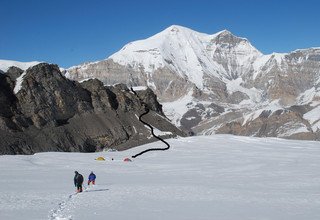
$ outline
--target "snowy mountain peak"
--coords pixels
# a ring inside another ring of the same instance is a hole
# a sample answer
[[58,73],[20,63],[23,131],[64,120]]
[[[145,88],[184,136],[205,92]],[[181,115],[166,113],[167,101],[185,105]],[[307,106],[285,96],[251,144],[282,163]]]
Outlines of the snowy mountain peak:
[[172,25],[170,26],[159,33],[161,35],[168,35],[183,34],[187,36],[192,34],[195,35],[207,35],[193,30],[189,28],[178,25]]
[[[238,67],[253,60],[262,55],[257,49],[253,47],[247,39],[238,37],[234,35],[228,30],[224,30],[212,35],[197,32],[188,28],[177,25],[172,25],[159,33],[146,39],[132,42],[126,45],[118,52],[109,57],[114,62],[124,66],[128,66],[136,70],[142,70],[147,73],[152,73],[156,70],[165,68],[177,73],[181,77],[185,78],[194,84],[199,88],[203,88],[203,78],[204,74],[216,75],[216,77],[221,78],[233,79],[233,78],[243,74],[247,69]],[[220,58],[229,58],[227,63]],[[211,71],[214,69],[220,71]],[[230,74],[232,71],[232,77]]]
[[[320,60],[320,48],[301,49],[288,53],[273,53],[264,55],[259,51],[245,38],[239,37],[227,30],[223,30],[214,34],[205,34],[177,25],[172,25],[164,30],[144,40],[135,41],[126,45],[118,52],[103,61],[68,69],[68,77],[78,80],[95,77],[99,78],[106,84],[110,85],[121,82],[131,86],[149,86],[157,95],[163,104],[166,115],[178,125],[188,129],[192,128],[197,133],[210,134],[214,132],[267,136],[278,134],[283,137],[303,132],[316,131],[320,125],[318,116],[310,120],[310,125],[305,123],[307,119],[301,119],[301,115],[309,112],[319,104]],[[276,122],[278,126],[266,129],[264,123],[272,124]],[[298,108],[286,109],[294,105],[306,105]],[[309,106],[309,102],[314,102],[313,106]],[[257,123],[249,124],[257,119]],[[251,128],[247,129],[248,124]]]
[[191,29],[178,25],[172,25],[170,26],[163,31],[164,32],[170,32],[174,33],[175,32],[177,33],[183,31],[192,31]]
[[218,37],[219,36],[230,36],[237,37],[229,31],[230,30],[225,29],[221,31],[214,34],[214,35]]
[[232,34],[229,30],[225,29],[217,33],[222,34],[227,34],[225,35],[229,34]]
[[216,35],[215,33],[215,39],[217,43],[239,43],[243,41],[247,41],[247,42],[249,41],[245,38],[243,38],[236,36],[229,31],[228,30],[224,30],[220,32],[219,31]]

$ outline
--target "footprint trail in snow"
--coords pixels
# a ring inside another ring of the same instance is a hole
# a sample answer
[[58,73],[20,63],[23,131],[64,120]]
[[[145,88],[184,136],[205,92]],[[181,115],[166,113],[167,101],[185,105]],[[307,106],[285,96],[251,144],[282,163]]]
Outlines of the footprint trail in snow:
[[91,186],[87,188],[85,186],[84,189],[82,193],[74,193],[69,195],[66,200],[63,201],[58,204],[57,208],[53,209],[50,211],[49,220],[70,220],[74,219],[73,212],[75,212],[75,211],[77,207],[82,201],[77,201],[81,199],[80,198],[84,199],[88,197],[88,196],[83,197],[83,194],[88,193],[100,192],[104,191],[108,191],[110,189],[102,188],[96,188],[96,186]]
[[67,199],[66,200],[59,203],[57,208],[52,210],[51,209],[51,214],[49,216],[49,220],[72,220],[72,215],[65,216],[62,214],[65,209],[67,206],[71,201],[77,194],[78,193],[74,193],[74,194],[69,195]]

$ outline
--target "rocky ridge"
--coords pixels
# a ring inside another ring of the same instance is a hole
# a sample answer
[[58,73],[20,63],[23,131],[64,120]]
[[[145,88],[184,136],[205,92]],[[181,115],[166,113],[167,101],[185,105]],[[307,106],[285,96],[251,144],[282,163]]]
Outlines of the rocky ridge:
[[185,136],[184,132],[173,126],[165,116],[155,94],[149,89],[136,91],[139,97],[130,91],[126,85],[122,84],[111,86],[104,86],[102,82],[96,79],[91,79],[81,83],[67,79],[61,72],[57,65],[41,63],[25,70],[15,67],[8,68],[6,72],[0,73],[0,130],[0,154],[31,154],[44,151],[89,152],[111,149],[121,150],[154,141],[149,130],[138,119],[139,115],[143,113],[145,109],[144,102],[151,111],[144,119],[159,130],[160,135],[164,137]]

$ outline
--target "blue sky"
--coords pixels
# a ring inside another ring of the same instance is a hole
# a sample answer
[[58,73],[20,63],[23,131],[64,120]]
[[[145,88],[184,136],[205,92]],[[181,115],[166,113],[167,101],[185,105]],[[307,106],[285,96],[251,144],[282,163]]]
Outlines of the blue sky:
[[320,1],[314,0],[293,1],[285,0],[210,0],[184,0],[180,1],[168,0],[86,0],[0,0],[1,4],[0,23],[0,59],[5,59],[21,61],[44,61],[57,64],[63,67],[68,67],[89,61],[102,60],[120,49],[128,42],[146,38],[159,32],[173,24],[184,26],[200,32],[211,34],[227,29],[237,36],[246,37],[257,49],[266,54],[274,52],[289,52],[298,48],[320,47]]

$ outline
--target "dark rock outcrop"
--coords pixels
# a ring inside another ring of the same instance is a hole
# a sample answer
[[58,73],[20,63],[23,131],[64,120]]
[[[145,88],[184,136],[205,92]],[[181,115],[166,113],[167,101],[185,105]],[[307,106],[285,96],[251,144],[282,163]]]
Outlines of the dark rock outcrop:
[[14,66],[13,66],[11,67],[7,70],[6,74],[11,80],[13,83],[23,72],[24,71],[19,68]]
[[82,152],[92,152],[109,148],[121,150],[153,141],[150,137],[150,132],[138,119],[139,115],[145,111],[140,99],[150,108],[151,112],[145,119],[149,123],[162,131],[171,132],[169,136],[184,136],[185,133],[173,126],[165,117],[154,93],[149,89],[138,92],[139,97],[132,93],[125,85],[105,86],[98,79],[93,79],[80,83],[66,79],[61,73],[57,65],[41,63],[26,70],[19,89],[19,83],[17,79],[24,72],[18,68],[11,68],[4,74],[0,74],[0,154],[29,154],[47,151]]

